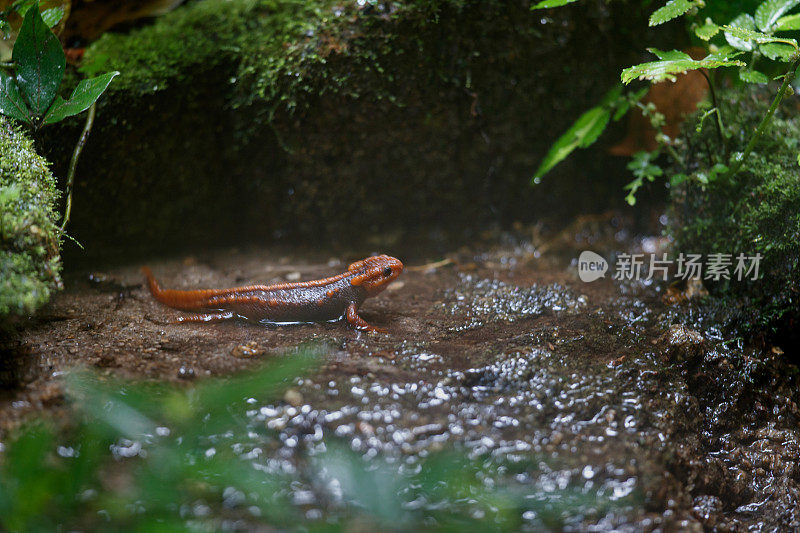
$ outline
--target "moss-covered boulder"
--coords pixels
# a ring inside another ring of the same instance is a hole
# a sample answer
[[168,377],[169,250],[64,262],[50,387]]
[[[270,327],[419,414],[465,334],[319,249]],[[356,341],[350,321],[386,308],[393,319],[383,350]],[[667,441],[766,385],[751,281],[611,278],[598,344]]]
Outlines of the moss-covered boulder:
[[45,160],[35,153],[32,141],[3,117],[0,117],[0,327],[10,316],[21,316],[29,314],[48,301],[52,291],[60,287],[59,231],[54,222],[54,208],[59,195],[55,186],[55,180]]
[[[583,153],[560,166],[539,188],[528,186],[533,170],[558,134],[618,79],[619,66],[632,63],[640,46],[628,28],[647,28],[640,2],[596,0],[556,10],[532,12],[528,1],[454,0],[345,3],[323,0],[201,0],[192,2],[127,35],[106,35],[86,50],[84,71],[99,72],[113,69],[122,72],[101,100],[95,127],[79,167],[71,228],[90,253],[116,246],[127,251],[287,237],[308,240],[331,239],[345,241],[427,236],[439,230],[479,229],[486,224],[607,208],[608,202],[622,202],[621,187],[627,179],[624,163],[599,165]],[[56,142],[50,155],[60,176],[69,158],[69,145]],[[80,119],[50,131],[58,140],[78,136]]]
[[[732,322],[753,334],[775,334],[797,338],[797,321],[800,317],[800,167],[798,157],[800,149],[800,99],[795,97],[786,100],[773,119],[770,127],[740,172],[730,180],[721,177],[716,179],[709,170],[721,150],[715,133],[711,126],[698,133],[693,126],[687,130],[685,151],[692,173],[688,180],[673,191],[673,231],[678,249],[686,253],[715,254],[732,254],[731,279],[707,283],[724,305],[725,313]],[[775,91],[746,89],[726,92],[719,103],[731,135],[729,150],[741,152],[769,105]],[[732,276],[739,253],[749,256],[760,254],[759,280]]]

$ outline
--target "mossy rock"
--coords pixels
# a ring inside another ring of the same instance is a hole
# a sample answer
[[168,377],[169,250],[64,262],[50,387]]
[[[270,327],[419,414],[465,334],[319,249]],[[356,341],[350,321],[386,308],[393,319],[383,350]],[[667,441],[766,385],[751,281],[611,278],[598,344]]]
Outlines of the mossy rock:
[[10,317],[29,315],[49,300],[51,293],[60,287],[59,230],[55,223],[55,205],[59,195],[47,162],[35,152],[32,141],[4,117],[0,117],[0,328]]
[[[85,72],[121,71],[101,100],[95,126],[79,166],[71,229],[90,254],[120,249],[132,253],[259,240],[369,242],[374,235],[385,241],[425,238],[452,230],[480,231],[488,223],[537,220],[545,213],[554,217],[605,209],[623,199],[621,188],[628,179],[623,162],[596,162],[597,152],[582,153],[559,166],[538,188],[528,185],[534,170],[556,136],[618,80],[619,67],[635,62],[646,17],[639,2],[596,0],[558,10],[531,12],[529,2],[447,0],[351,3],[281,0],[198,0],[169,13],[148,26],[124,35],[106,35],[86,50]],[[81,124],[79,118],[52,129],[46,142],[57,175],[64,175],[71,145],[62,140],[77,137]]]
[[[672,230],[679,251],[708,255],[714,253],[733,254],[734,266],[739,253],[749,256],[761,255],[759,280],[733,278],[709,284],[731,323],[749,334],[797,338],[796,324],[800,314],[800,166],[798,160],[800,141],[799,97],[784,99],[769,128],[739,173],[731,179],[719,178],[706,184],[713,161],[710,153],[719,153],[719,142],[710,124],[700,132],[688,128],[685,138],[685,154],[693,172],[687,181],[673,191],[673,213]],[[728,149],[741,152],[776,94],[774,86],[771,91],[764,88],[732,90],[724,93],[720,105],[727,128],[733,135]],[[696,122],[689,119],[692,129]]]

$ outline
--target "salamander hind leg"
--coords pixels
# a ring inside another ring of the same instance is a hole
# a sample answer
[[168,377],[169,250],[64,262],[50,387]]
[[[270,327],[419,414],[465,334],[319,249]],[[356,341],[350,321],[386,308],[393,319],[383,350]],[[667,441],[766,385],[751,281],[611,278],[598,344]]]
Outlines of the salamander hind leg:
[[200,323],[217,322],[232,319],[236,316],[233,312],[227,311],[228,312],[210,313],[184,315],[180,316],[172,322],[176,323],[195,322]]
[[347,308],[345,316],[350,325],[356,329],[362,331],[386,333],[386,330],[372,326],[357,314],[357,308],[355,303],[351,303]]

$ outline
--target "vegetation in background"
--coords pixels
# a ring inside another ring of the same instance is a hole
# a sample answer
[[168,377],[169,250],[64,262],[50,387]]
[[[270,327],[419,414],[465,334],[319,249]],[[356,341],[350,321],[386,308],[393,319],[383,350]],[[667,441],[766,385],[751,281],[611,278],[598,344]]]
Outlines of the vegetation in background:
[[75,172],[80,154],[91,130],[94,118],[94,104],[119,72],[111,72],[80,81],[67,101],[58,94],[63,79],[66,63],[65,53],[57,37],[50,28],[60,20],[64,13],[63,8],[51,8],[44,13],[48,19],[43,18],[38,2],[15,4],[17,11],[27,6],[21,28],[14,44],[11,64],[4,64],[0,71],[0,113],[24,123],[35,131],[44,125],[52,124],[90,109],[85,127],[75,147],[67,178],[67,202],[61,228],[65,228],[70,216]]
[[[781,102],[794,92],[793,83],[800,61],[800,48],[795,37],[800,29],[800,0],[768,0],[756,3],[746,2],[705,4],[700,0],[670,0],[651,14],[650,25],[657,25],[684,15],[695,41],[703,44],[708,52],[704,59],[696,61],[683,52],[649,49],[658,59],[622,70],[622,82],[627,85],[637,79],[652,82],[670,80],[686,71],[699,69],[708,81],[710,100],[699,105],[697,113],[684,124],[684,134],[674,139],[659,132],[657,151],[636,153],[628,166],[636,178],[627,185],[629,204],[634,205],[636,192],[645,183],[667,175],[672,193],[672,213],[670,230],[680,251],[694,254],[760,257],[759,279],[721,279],[706,282],[725,311],[719,318],[749,335],[782,336],[778,342],[795,342],[800,298],[800,218],[796,209],[800,202],[797,172],[800,129],[794,117],[780,115]],[[588,146],[597,138],[610,120],[631,109],[644,113],[658,132],[664,118],[652,104],[644,105],[638,101],[639,93],[624,94],[618,87],[601,104],[586,112],[553,146],[538,170],[534,181],[577,148]],[[773,79],[781,83],[770,95],[768,85]],[[751,11],[731,14],[732,7],[748,7]]]
[[[668,80],[692,70],[700,70],[708,82],[713,105],[697,124],[701,130],[708,121],[719,137],[718,152],[709,155],[708,172],[691,177],[702,185],[720,178],[729,180],[738,173],[765,132],[780,102],[791,90],[791,84],[800,61],[800,49],[795,39],[781,35],[800,30],[800,14],[790,14],[800,4],[800,0],[767,0],[758,5],[754,14],[740,13],[727,24],[709,17],[699,18],[705,3],[701,0],[671,0],[651,14],[649,23],[652,27],[683,16],[693,21],[690,27],[697,39],[704,43],[709,53],[699,61],[678,50],[664,51],[653,48],[647,49],[658,59],[624,69],[621,76],[624,85],[639,79],[653,83]],[[714,79],[705,71],[722,68],[738,67],[738,80],[751,84],[767,84],[771,79],[765,72],[781,69],[778,77],[783,83],[745,146],[731,146],[728,141],[730,136],[724,126],[724,119],[733,120],[735,116],[724,117],[718,107]],[[637,99],[642,93],[620,94],[614,99],[604,101],[581,116],[573,127],[557,140],[535,173],[534,183],[577,148],[589,146],[600,136],[611,116],[617,120],[630,109],[637,108],[647,117],[658,132],[664,117],[655,109],[639,104]],[[636,154],[630,167],[636,178],[626,187],[629,191],[627,199],[632,206],[635,202],[635,194],[645,180],[652,181],[664,172],[654,163],[663,148],[680,166],[682,162],[675,150],[677,141],[659,132],[657,138],[660,148],[654,152]],[[671,183],[675,185],[689,178],[689,168],[684,169],[671,177]],[[533,8],[552,7],[568,4],[569,0],[555,0],[538,4]]]
[[[671,232],[683,251],[707,255],[714,253],[760,255],[759,280],[720,280],[715,287],[717,294],[721,295],[725,312],[720,318],[749,333],[779,333],[797,340],[797,328],[793,323],[800,315],[800,189],[798,153],[800,149],[800,123],[793,104],[778,110],[763,138],[736,176],[726,179],[708,179],[708,160],[722,149],[717,138],[688,125],[683,136],[685,147],[682,151],[689,167],[697,169],[690,180],[672,188]],[[738,118],[727,130],[731,143],[745,143],[746,134],[756,128],[770,104],[770,92],[766,89],[739,88],[719,94],[719,105],[725,115]],[[697,121],[708,112],[707,106],[696,113]]]

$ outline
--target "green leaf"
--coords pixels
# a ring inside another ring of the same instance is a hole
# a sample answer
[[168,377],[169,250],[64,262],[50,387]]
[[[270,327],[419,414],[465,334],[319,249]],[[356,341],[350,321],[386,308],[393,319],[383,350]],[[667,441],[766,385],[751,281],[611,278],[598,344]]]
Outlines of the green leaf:
[[654,12],[650,17],[649,22],[649,26],[654,26],[659,25],[676,18],[684,14],[694,6],[694,3],[688,0],[669,0],[665,5]]
[[91,373],[84,371],[76,371],[67,375],[66,384],[66,391],[68,396],[81,405],[83,410],[94,419],[95,424],[106,426],[121,435],[128,437],[137,437],[143,434],[152,433],[157,425],[156,422],[127,402],[120,401],[116,396],[120,394],[118,390],[99,380]]
[[[797,42],[793,39],[774,37],[770,35],[756,31],[733,26],[723,26],[727,37],[729,35],[741,42],[748,42],[752,48],[752,43],[760,44],[773,43],[782,43],[790,45],[797,49]],[[736,46],[732,42],[731,45]]]
[[606,93],[599,104],[582,114],[578,119],[551,147],[532,179],[532,184],[537,184],[541,178],[545,174],[577,148],[585,148],[593,144],[606,128],[610,120],[613,111],[617,111],[615,121],[619,118],[621,108],[623,114],[629,109],[633,102],[637,101],[644,95],[644,90],[634,93],[622,94],[623,88],[621,84],[614,87]]
[[29,112],[25,103],[19,92],[19,90],[15,80],[5,72],[0,69],[0,113],[26,123],[30,124],[30,119]]
[[666,80],[674,81],[677,75],[693,70],[704,68],[710,69],[729,66],[745,66],[744,62],[737,60],[721,59],[710,56],[702,60],[684,59],[664,60],[645,63],[633,66],[623,70],[621,76],[623,83],[628,84],[637,79],[648,80],[655,82]]
[[795,14],[782,17],[777,21],[774,31],[791,31],[800,30],[800,14]]
[[777,43],[769,43],[760,46],[759,49],[762,54],[770,59],[786,62],[790,61],[795,53],[795,49],[788,45]]
[[278,358],[258,371],[247,373],[243,375],[210,382],[196,389],[191,397],[193,406],[201,406],[204,413],[210,416],[228,413],[230,404],[243,401],[242,391],[250,391],[250,394],[257,394],[261,397],[277,397],[287,388],[291,386],[293,378],[306,374],[319,367],[322,350],[309,348],[301,348],[289,357]]
[[[408,515],[396,496],[403,488],[397,477],[393,475],[385,463],[372,464],[370,468],[364,461],[345,445],[330,443],[324,453],[314,458],[316,468],[336,480],[346,500],[358,502],[358,505],[368,509],[371,516],[379,524],[398,526]],[[385,530],[389,527],[378,527],[377,530]]]
[[631,206],[635,206],[636,202],[635,196],[637,189],[641,187],[642,183],[641,179],[637,178],[632,181],[623,188],[626,189],[630,189],[629,193],[625,197],[626,202]]
[[599,105],[602,106],[616,106],[620,102],[622,94],[623,89],[622,85],[616,85],[605,94]]
[[[755,20],[751,15],[742,13],[731,21],[728,26],[741,28],[749,30],[756,30]],[[753,51],[755,47],[749,40],[744,40],[736,37],[726,31],[725,36],[728,43],[735,48],[746,52]]]
[[59,23],[63,17],[64,13],[64,8],[60,6],[58,7],[50,8],[43,11],[41,13],[42,18],[47,26],[51,28]]
[[671,61],[675,60],[692,59],[689,55],[684,52],[676,50],[668,51],[663,51],[652,47],[647,49],[650,52],[658,57],[659,59]]
[[670,186],[674,187],[682,183],[688,179],[688,175],[680,173],[673,175],[670,179]]
[[716,163],[712,168],[710,174],[710,181],[714,181],[723,176],[729,171],[729,167],[721,163]]
[[158,423],[167,423],[177,429],[193,427],[202,419],[204,431],[213,432],[212,426],[230,424],[230,404],[243,402],[249,396],[261,398],[275,398],[292,384],[293,379],[318,367],[321,351],[307,348],[300,348],[289,356],[280,357],[259,369],[251,369],[247,374],[207,381],[187,391],[166,387],[162,384],[130,383],[102,380],[93,374],[81,371],[69,372],[66,381],[66,394],[103,427],[96,428],[104,432],[110,431],[130,437],[152,432]]
[[20,17],[24,17],[25,14],[29,8],[35,4],[38,0],[18,0],[13,2],[5,2],[11,4],[7,12],[16,12]]
[[41,16],[37,3],[26,12],[21,28],[13,49],[12,57],[17,66],[17,82],[23,95],[29,104],[32,115],[37,116],[43,115],[53,102],[64,74],[65,64],[65,56],[59,40],[47,26]]
[[553,145],[535,173],[534,183],[576,149],[588,147],[598,138],[610,120],[610,111],[602,105],[587,110]]
[[611,115],[609,109],[604,109],[591,119],[584,127],[577,130],[580,148],[586,148],[595,142],[605,129],[610,119]]
[[800,4],[800,0],[766,0],[756,9],[755,16],[755,21],[759,30],[766,33],[770,33],[774,31],[778,20],[789,11]]
[[636,100],[630,100],[626,99],[619,103],[619,104],[616,108],[611,118],[615,123],[622,118],[629,111],[631,106]]
[[59,95],[48,110],[44,120],[44,124],[51,124],[57,122],[69,116],[77,115],[90,107],[102,94],[106,89],[113,78],[120,73],[115,71],[97,77],[81,81],[77,86],[71,95],[68,101],[64,101]]
[[729,45],[718,46],[715,52],[711,53],[703,59],[708,60],[720,60],[725,61],[730,60],[743,54],[744,52],[736,49]]
[[651,182],[657,177],[663,176],[663,170],[652,162],[657,159],[659,155],[658,151],[651,152],[641,151],[635,154],[627,166],[628,170],[631,170],[634,175],[638,178],[646,179]]
[[636,153],[627,167],[634,174],[635,178],[623,188],[630,191],[626,197],[626,202],[631,206],[635,205],[636,201],[635,195],[638,190],[644,183],[645,178],[652,183],[656,177],[663,176],[663,169],[659,166],[653,163],[659,156],[659,151],[657,150],[652,152],[642,151]]
[[579,0],[544,0],[531,7],[532,10],[541,9],[560,7],[567,5],[574,2]]
[[716,35],[720,31],[720,27],[713,22],[710,18],[706,18],[704,25],[700,26],[695,29],[695,35],[702,40],[708,41]]
[[649,89],[648,87],[643,87],[638,91],[629,93],[623,98],[618,98],[615,104],[615,110],[612,117],[612,121],[616,122],[622,118],[630,109],[635,103],[640,101],[647,93]]
[[747,83],[761,84],[765,84],[769,82],[769,78],[764,74],[758,71],[752,70],[741,70],[739,73],[739,78],[743,81]]
[[729,167],[721,163],[717,163],[708,171],[698,171],[693,175],[694,179],[704,187],[716,181],[727,174],[729,170]]
[[11,531],[30,531],[43,511],[55,499],[53,493],[60,476],[56,468],[48,467],[50,455],[55,447],[55,433],[52,428],[40,422],[36,422],[31,426],[25,428],[20,435],[9,443],[8,450],[4,458],[4,467],[0,477],[0,494],[5,502],[0,526]]

